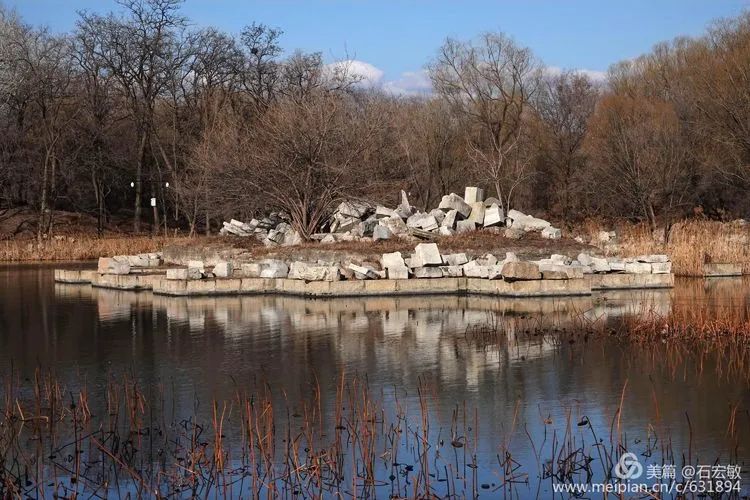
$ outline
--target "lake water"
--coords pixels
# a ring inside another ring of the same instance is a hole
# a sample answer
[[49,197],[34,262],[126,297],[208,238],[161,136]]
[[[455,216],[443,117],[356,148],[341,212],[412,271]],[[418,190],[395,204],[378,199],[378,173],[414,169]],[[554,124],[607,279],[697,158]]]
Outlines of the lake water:
[[[383,419],[396,418],[402,405],[419,421],[419,401],[428,401],[431,437],[444,448],[432,472],[435,492],[450,493],[453,470],[438,463],[443,460],[459,469],[458,452],[476,454],[476,486],[464,486],[465,495],[548,498],[555,480],[544,473],[546,463],[560,463],[561,449],[584,450],[593,461],[594,477],[603,473],[608,452],[623,452],[611,443],[622,442],[645,465],[676,464],[678,477],[684,464],[728,464],[742,466],[745,495],[750,477],[750,383],[724,367],[725,355],[692,353],[661,346],[631,345],[616,338],[592,339],[570,337],[555,330],[573,331],[586,321],[615,325],[629,315],[695,313],[708,317],[750,317],[750,283],[741,279],[677,281],[675,290],[610,292],[583,298],[526,300],[471,297],[420,297],[312,300],[284,297],[179,298],[54,283],[51,266],[0,266],[0,367],[4,378],[13,370],[30,379],[37,368],[52,369],[70,390],[85,379],[95,415],[104,413],[103,396],[108,378],[127,373],[143,387],[163,387],[162,394],[149,393],[149,405],[166,398],[176,419],[198,415],[210,420],[212,400],[231,400],[238,393],[268,387],[278,405],[301,413],[314,392],[319,391],[318,405],[325,418],[334,418],[340,377],[361,380],[382,406]],[[409,486],[389,484],[377,496],[408,495]],[[279,421],[290,418],[287,412],[277,411]]]

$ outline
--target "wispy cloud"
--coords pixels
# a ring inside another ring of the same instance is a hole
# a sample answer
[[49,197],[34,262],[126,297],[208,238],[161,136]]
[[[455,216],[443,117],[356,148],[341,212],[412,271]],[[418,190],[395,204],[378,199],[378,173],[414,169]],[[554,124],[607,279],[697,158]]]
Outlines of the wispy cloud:
[[358,85],[365,88],[376,88],[391,94],[406,96],[429,95],[432,91],[431,82],[426,70],[409,71],[402,73],[397,79],[385,79],[383,70],[367,62],[354,59],[349,59],[328,64],[325,69],[332,74],[340,75],[344,73],[348,76],[359,80]]
[[426,70],[421,70],[417,71],[411,71],[402,73],[400,77],[394,80],[384,82],[382,86],[383,90],[392,94],[408,96],[423,95],[428,95],[432,93],[432,85],[428,74]]
[[[385,72],[376,66],[364,61],[352,59],[330,63],[326,68],[333,73],[345,73],[349,76],[357,78],[361,87],[380,89],[387,93],[402,96],[427,96],[432,94],[432,85],[428,73],[425,69],[404,72],[396,79],[385,79]],[[606,79],[606,72],[592,69],[574,69],[573,72],[588,76],[595,83],[604,83]],[[543,71],[545,75],[554,76],[561,74],[564,70],[557,66],[546,66]]]

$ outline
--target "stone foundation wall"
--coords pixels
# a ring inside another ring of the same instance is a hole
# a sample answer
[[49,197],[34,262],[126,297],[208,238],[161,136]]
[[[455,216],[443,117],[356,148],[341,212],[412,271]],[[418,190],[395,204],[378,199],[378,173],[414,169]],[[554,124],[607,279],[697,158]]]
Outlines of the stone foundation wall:
[[306,281],[281,278],[239,278],[196,280],[176,280],[158,279],[153,282],[153,290],[155,294],[182,296],[249,294],[280,294],[310,297],[383,296],[454,294],[459,295],[472,294],[513,297],[585,296],[590,294],[591,290],[585,279],[562,280],[543,280],[508,282],[504,281],[461,277],[463,278],[449,278],[398,280],[316,281]]

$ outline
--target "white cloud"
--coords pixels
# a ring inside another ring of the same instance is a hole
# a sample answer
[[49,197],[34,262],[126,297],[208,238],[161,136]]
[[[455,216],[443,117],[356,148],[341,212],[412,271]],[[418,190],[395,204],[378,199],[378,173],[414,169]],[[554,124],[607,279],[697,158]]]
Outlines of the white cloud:
[[420,95],[429,95],[432,91],[432,85],[428,74],[426,70],[405,72],[397,79],[384,82],[382,86],[383,90],[392,94],[409,96]]
[[401,74],[398,78],[391,80],[384,80],[384,71],[369,63],[354,59],[349,59],[335,62],[327,65],[326,70],[331,77],[346,75],[360,80],[359,85],[365,88],[377,88],[392,94],[406,96],[429,95],[432,91],[431,81],[426,70],[409,71]]
[[[328,64],[325,69],[331,76],[336,75],[340,76],[345,74],[361,81],[357,84],[365,88],[377,88],[394,95],[407,96],[423,96],[432,94],[432,85],[428,73],[425,69],[404,72],[396,79],[384,79],[385,74],[383,70],[367,62],[354,59],[349,59]],[[606,72],[602,71],[582,68],[571,71],[588,76],[594,83],[601,84],[606,82]],[[557,66],[545,66],[543,70],[544,74],[550,76],[556,76],[562,73],[563,69]]]
[[373,65],[363,61],[355,60],[344,60],[329,64],[325,67],[332,75],[346,75],[357,79],[363,87],[374,87],[379,86],[384,74],[384,72]]

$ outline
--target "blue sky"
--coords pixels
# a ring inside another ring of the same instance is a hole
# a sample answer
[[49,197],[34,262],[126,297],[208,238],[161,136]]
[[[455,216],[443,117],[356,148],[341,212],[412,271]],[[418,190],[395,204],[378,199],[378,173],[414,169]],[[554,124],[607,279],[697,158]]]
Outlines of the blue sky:
[[[566,0],[491,1],[487,0],[379,0],[186,0],[182,11],[197,25],[213,25],[234,33],[253,20],[284,29],[283,46],[291,50],[321,51],[329,62],[347,57],[363,62],[362,71],[382,84],[409,90],[424,85],[422,70],[446,37],[471,38],[484,31],[499,30],[511,35],[519,42],[530,47],[548,66],[604,72],[611,63],[647,52],[655,43],[682,35],[700,35],[712,19],[736,15],[750,7],[750,0]],[[73,27],[78,9],[106,12],[116,7],[114,0],[0,0],[4,4],[15,8],[27,22],[49,25],[55,31],[64,31]]]

